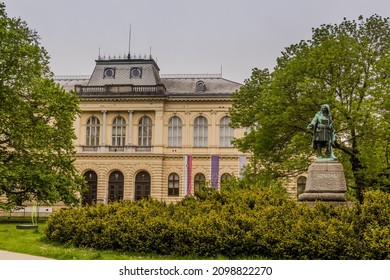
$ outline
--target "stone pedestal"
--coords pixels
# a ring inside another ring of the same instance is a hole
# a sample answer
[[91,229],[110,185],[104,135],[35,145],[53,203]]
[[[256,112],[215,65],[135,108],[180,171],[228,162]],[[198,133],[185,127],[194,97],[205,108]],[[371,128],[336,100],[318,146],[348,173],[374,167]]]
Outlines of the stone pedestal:
[[342,164],[337,161],[323,161],[317,160],[309,166],[308,170],[308,174],[304,193],[300,194],[298,198],[299,201],[313,201],[317,200],[326,201],[346,201],[346,192],[347,190],[345,177]]

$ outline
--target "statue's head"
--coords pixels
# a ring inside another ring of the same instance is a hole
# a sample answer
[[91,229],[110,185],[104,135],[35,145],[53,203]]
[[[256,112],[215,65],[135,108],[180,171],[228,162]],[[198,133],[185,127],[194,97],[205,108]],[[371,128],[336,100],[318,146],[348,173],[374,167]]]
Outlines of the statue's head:
[[324,113],[330,113],[330,106],[327,104],[323,104],[321,107],[321,112]]

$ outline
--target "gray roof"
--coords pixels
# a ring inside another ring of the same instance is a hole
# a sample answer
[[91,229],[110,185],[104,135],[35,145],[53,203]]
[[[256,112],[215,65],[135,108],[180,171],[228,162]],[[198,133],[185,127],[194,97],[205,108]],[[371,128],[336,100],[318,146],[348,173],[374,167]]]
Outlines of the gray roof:
[[54,76],[54,80],[67,91],[73,90],[75,89],[75,85],[79,85],[86,86],[88,83],[90,76]]
[[[235,82],[222,78],[200,78],[197,77],[193,78],[161,78],[161,84],[165,85],[166,90],[166,94],[171,95],[184,95],[197,94],[196,89],[196,85],[200,80],[205,84],[206,90],[203,94],[230,94],[234,92],[240,88],[242,84]],[[76,85],[88,86],[89,82],[89,79],[73,77],[74,78],[69,78],[62,76],[56,76],[55,81],[61,85],[64,89],[69,91],[74,90]]]
[[197,78],[163,78],[161,82],[165,85],[168,94],[187,94],[196,93],[196,84],[201,80],[205,85],[205,94],[219,94],[223,93],[230,94],[239,89],[241,84],[234,82],[222,78],[201,78],[195,77]]
[[[168,75],[160,75],[158,66],[154,60],[150,58],[148,59],[120,59],[96,60],[96,66],[91,76],[59,76],[55,77],[56,81],[67,90],[73,90],[77,86],[78,93],[82,96],[106,97],[120,92],[121,96],[136,96],[138,91],[142,95],[153,95],[155,94],[169,96],[186,96],[195,95],[204,96],[227,95],[231,94],[240,88],[241,84],[239,83],[224,79],[221,74],[216,74],[192,75],[188,74]],[[133,69],[139,69],[142,74],[140,77],[135,77],[130,74]],[[203,82],[205,86],[205,91],[197,91],[197,83]],[[105,74],[107,69],[111,69],[114,75],[109,77]]]
[[[95,68],[88,83],[88,86],[101,86],[109,84],[114,85],[132,84],[135,85],[156,85],[161,83],[159,75],[159,69],[157,65],[153,59],[118,59],[114,60],[97,60]],[[142,77],[131,77],[130,73],[132,69],[136,69],[134,68],[141,69],[142,73]],[[104,71],[109,68],[115,70],[115,76],[111,78],[105,77]]]

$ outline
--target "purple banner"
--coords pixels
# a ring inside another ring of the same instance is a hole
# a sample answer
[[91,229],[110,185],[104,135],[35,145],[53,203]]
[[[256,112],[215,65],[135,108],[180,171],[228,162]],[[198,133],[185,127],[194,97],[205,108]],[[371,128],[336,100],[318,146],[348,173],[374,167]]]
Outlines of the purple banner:
[[212,156],[211,157],[211,178],[212,186],[216,189],[218,189],[219,181],[219,156],[214,155]]

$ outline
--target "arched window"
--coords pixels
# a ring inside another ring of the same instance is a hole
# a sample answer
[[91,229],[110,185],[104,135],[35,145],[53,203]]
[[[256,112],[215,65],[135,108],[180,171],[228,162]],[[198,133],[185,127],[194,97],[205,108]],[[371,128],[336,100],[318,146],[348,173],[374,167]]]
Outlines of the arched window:
[[86,145],[89,146],[97,146],[99,145],[100,129],[100,124],[99,120],[95,117],[92,117],[88,119],[86,129]]
[[197,191],[201,190],[202,187],[205,186],[205,180],[206,182],[205,175],[201,173],[197,173],[194,178],[194,190]]
[[202,81],[198,81],[196,85],[196,92],[204,92],[206,91],[206,87],[204,82]]
[[118,171],[115,171],[110,174],[109,179],[109,201],[111,202],[123,200],[124,192],[124,177],[122,172]]
[[182,122],[180,118],[175,116],[171,118],[170,119],[168,125],[168,146],[171,147],[181,147],[182,145]]
[[231,174],[227,173],[223,173],[225,174],[222,174],[220,183],[221,181],[221,183],[225,183],[229,181],[231,178],[232,180],[232,178]]
[[300,176],[297,180],[297,194],[298,196],[304,192],[305,191],[306,181],[307,180],[305,176]]
[[149,173],[145,171],[141,171],[136,175],[135,182],[135,199],[138,200],[142,199],[146,199],[150,196],[151,192],[151,177]]
[[112,129],[112,145],[115,146],[124,146],[125,144],[126,127],[126,123],[123,117],[116,117],[113,122]]
[[194,129],[194,147],[207,147],[208,143],[208,123],[206,118],[202,116],[195,118]]
[[84,177],[87,182],[88,189],[87,190],[84,194],[83,192],[83,197],[82,201],[83,205],[89,204],[87,205],[89,205],[93,204],[97,202],[97,180],[98,182],[97,174],[93,171],[87,171],[84,175]]
[[168,196],[179,196],[179,176],[175,173],[171,173],[168,178]]
[[230,117],[226,116],[222,118],[220,124],[220,146],[223,147],[232,147],[232,141],[234,137],[234,132],[233,128],[230,127]]
[[138,127],[138,145],[141,146],[151,146],[152,132],[152,122],[150,118],[146,116],[145,116],[140,119]]

